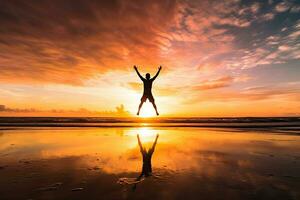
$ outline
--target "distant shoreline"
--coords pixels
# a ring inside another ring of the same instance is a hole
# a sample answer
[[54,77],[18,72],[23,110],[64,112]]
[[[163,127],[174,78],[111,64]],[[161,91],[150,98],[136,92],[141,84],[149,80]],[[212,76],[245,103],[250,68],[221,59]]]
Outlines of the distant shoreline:
[[283,127],[300,127],[300,117],[242,117],[236,118],[232,117],[222,118],[119,118],[113,117],[109,118],[105,117],[0,117],[0,127],[189,127],[234,128],[260,128]]
[[295,121],[300,122],[300,116],[292,117],[144,117],[146,118],[140,117],[12,117],[0,116],[0,122],[28,122],[32,121],[43,122],[88,122],[92,123],[93,122],[165,122],[169,123],[174,122],[188,122],[192,123],[205,122],[280,122]]

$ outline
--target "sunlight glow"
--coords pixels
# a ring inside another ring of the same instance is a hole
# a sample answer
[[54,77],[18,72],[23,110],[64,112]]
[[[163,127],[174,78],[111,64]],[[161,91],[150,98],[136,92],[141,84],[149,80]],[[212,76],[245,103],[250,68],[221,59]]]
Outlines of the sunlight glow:
[[146,118],[148,117],[152,117],[156,116],[155,110],[154,109],[151,103],[149,102],[145,102],[143,105],[143,106],[140,112],[140,117]]
[[146,141],[154,139],[156,135],[156,131],[145,127],[146,128],[142,128],[138,130],[140,136],[143,141]]
[[[147,127],[142,127],[142,128],[131,130],[130,130],[128,135],[134,136],[135,139],[137,134],[139,135],[142,142],[143,143],[152,143],[155,139],[155,138],[158,133],[157,131]],[[135,145],[136,144],[136,140],[134,140]]]

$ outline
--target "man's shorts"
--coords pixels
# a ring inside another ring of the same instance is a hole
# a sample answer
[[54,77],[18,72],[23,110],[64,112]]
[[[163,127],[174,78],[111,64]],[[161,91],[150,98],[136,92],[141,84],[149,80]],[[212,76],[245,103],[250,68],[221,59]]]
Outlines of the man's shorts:
[[154,102],[154,99],[152,94],[146,95],[148,94],[144,94],[141,99],[142,102],[146,102],[147,98],[150,102]]

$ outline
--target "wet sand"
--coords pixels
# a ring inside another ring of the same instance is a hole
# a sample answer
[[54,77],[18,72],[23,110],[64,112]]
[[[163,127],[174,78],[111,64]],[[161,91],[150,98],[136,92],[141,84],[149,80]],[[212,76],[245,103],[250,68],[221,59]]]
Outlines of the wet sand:
[[[297,130],[275,128],[255,129],[204,128],[190,127],[155,127],[147,128],[143,127],[119,128],[73,128],[69,127],[63,128],[0,128],[0,200],[24,199],[186,199],[300,199],[300,137]],[[157,134],[160,134],[152,158],[152,176],[138,178],[142,172],[143,161],[136,135],[139,133],[143,147],[147,149],[151,147]]]

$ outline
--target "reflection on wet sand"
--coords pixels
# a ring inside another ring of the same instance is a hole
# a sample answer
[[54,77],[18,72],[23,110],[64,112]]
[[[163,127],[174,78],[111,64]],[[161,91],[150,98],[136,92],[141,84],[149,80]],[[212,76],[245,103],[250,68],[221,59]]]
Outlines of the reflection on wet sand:
[[145,147],[143,147],[143,146],[139,135],[137,135],[138,142],[140,149],[140,150],[142,157],[142,161],[143,161],[141,174],[134,180],[131,179],[133,178],[120,178],[118,182],[118,183],[123,184],[133,184],[133,192],[136,188],[138,183],[142,182],[144,177],[148,177],[152,175],[152,161],[151,163],[153,153],[154,153],[157,142],[159,135],[157,134],[154,142],[151,148],[150,147],[147,151]]
[[140,139],[139,135],[137,135],[139,147],[140,147],[140,151],[142,155],[143,160],[143,164],[142,171],[138,179],[138,180],[142,178],[141,177],[145,176],[146,177],[151,176],[152,172],[152,166],[151,162],[152,156],[154,152],[157,142],[159,135],[157,134],[154,142],[151,148],[147,151],[145,147],[143,147]]
[[[1,199],[129,199],[197,199],[201,198],[206,199],[300,199],[300,136],[293,134],[277,134],[271,132],[267,133],[260,131],[237,132],[233,130],[190,128],[162,128],[157,130],[145,128],[101,128],[95,129],[82,128],[78,129],[67,129],[3,130],[0,139],[0,189]],[[129,184],[118,184],[122,179],[131,183]],[[138,190],[132,191],[138,183]],[[157,145],[158,136],[159,132],[159,145]]]

